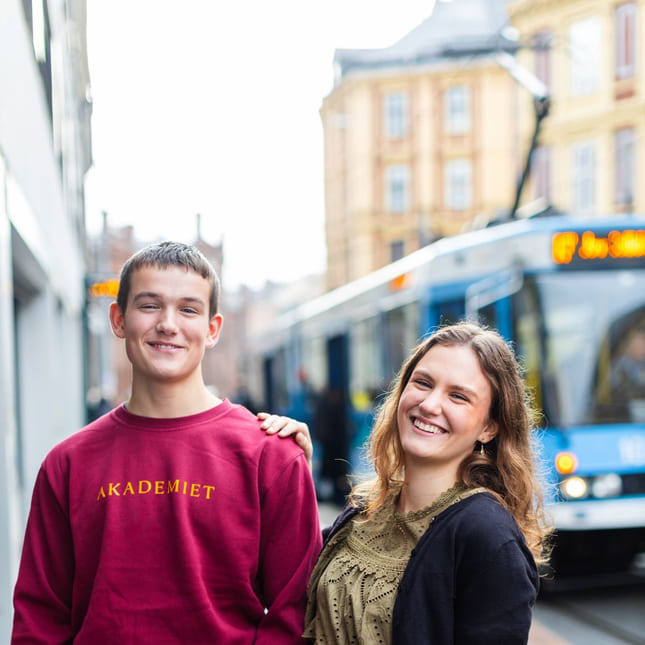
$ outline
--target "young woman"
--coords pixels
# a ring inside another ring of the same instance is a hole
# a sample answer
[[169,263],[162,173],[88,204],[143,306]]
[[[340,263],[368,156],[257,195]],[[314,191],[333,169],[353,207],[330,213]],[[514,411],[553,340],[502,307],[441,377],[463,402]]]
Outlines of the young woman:
[[402,367],[378,415],[370,437],[371,454],[377,478],[354,488],[347,506],[325,535],[325,542],[309,584],[305,636],[311,643],[419,645],[424,642],[441,645],[526,644],[539,582],[537,565],[546,559],[548,530],[535,470],[536,461],[530,437],[534,419],[519,367],[510,348],[496,332],[468,322],[444,327],[420,344]]

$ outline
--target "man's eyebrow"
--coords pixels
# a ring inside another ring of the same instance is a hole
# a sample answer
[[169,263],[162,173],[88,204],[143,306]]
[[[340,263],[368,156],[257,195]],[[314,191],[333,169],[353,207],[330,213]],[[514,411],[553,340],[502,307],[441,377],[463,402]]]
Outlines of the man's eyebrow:
[[133,300],[136,301],[143,299],[158,298],[160,297],[158,293],[154,292],[140,292],[135,295],[134,294]]
[[200,304],[200,305],[205,306],[206,303],[202,298],[194,296],[186,296],[179,298],[179,301],[184,302]]
[[[144,291],[136,294],[133,298],[134,302],[147,299],[158,299],[162,298],[161,294],[156,292],[148,291]],[[178,299],[181,302],[195,303],[200,305],[205,306],[205,302],[202,298],[194,296],[183,296]]]

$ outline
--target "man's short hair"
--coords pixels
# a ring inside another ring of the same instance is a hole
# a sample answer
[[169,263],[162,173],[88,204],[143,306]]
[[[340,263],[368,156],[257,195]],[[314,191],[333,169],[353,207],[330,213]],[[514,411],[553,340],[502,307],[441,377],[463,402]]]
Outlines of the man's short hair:
[[138,269],[150,266],[161,268],[177,266],[196,272],[208,281],[210,285],[209,310],[209,319],[218,313],[220,290],[220,281],[212,265],[208,260],[195,246],[177,242],[165,241],[148,245],[135,253],[126,261],[121,270],[119,288],[117,296],[117,303],[123,313],[125,312],[131,285],[132,273]]

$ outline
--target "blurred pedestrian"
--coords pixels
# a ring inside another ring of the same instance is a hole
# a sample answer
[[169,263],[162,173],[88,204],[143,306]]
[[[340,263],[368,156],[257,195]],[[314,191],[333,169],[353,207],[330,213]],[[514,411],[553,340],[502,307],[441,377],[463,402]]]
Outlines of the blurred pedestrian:
[[320,394],[316,406],[311,429],[313,440],[321,449],[320,461],[319,482],[317,482],[317,493],[319,501],[329,501],[343,507],[350,489],[348,477],[348,444],[347,405],[342,389],[338,387],[331,387]]

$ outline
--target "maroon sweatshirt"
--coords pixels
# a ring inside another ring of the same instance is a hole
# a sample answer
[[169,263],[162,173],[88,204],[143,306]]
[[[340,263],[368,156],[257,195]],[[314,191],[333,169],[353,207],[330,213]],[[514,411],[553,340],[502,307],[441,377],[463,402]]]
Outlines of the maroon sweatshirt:
[[318,514],[311,476],[303,452],[293,441],[265,435],[256,418],[244,408],[225,401],[209,411],[182,418],[154,419],[132,415],[122,405],[54,447],[44,460],[35,485],[14,599],[15,610],[12,643],[95,645],[236,644],[281,645],[301,643],[306,584],[321,546]]

